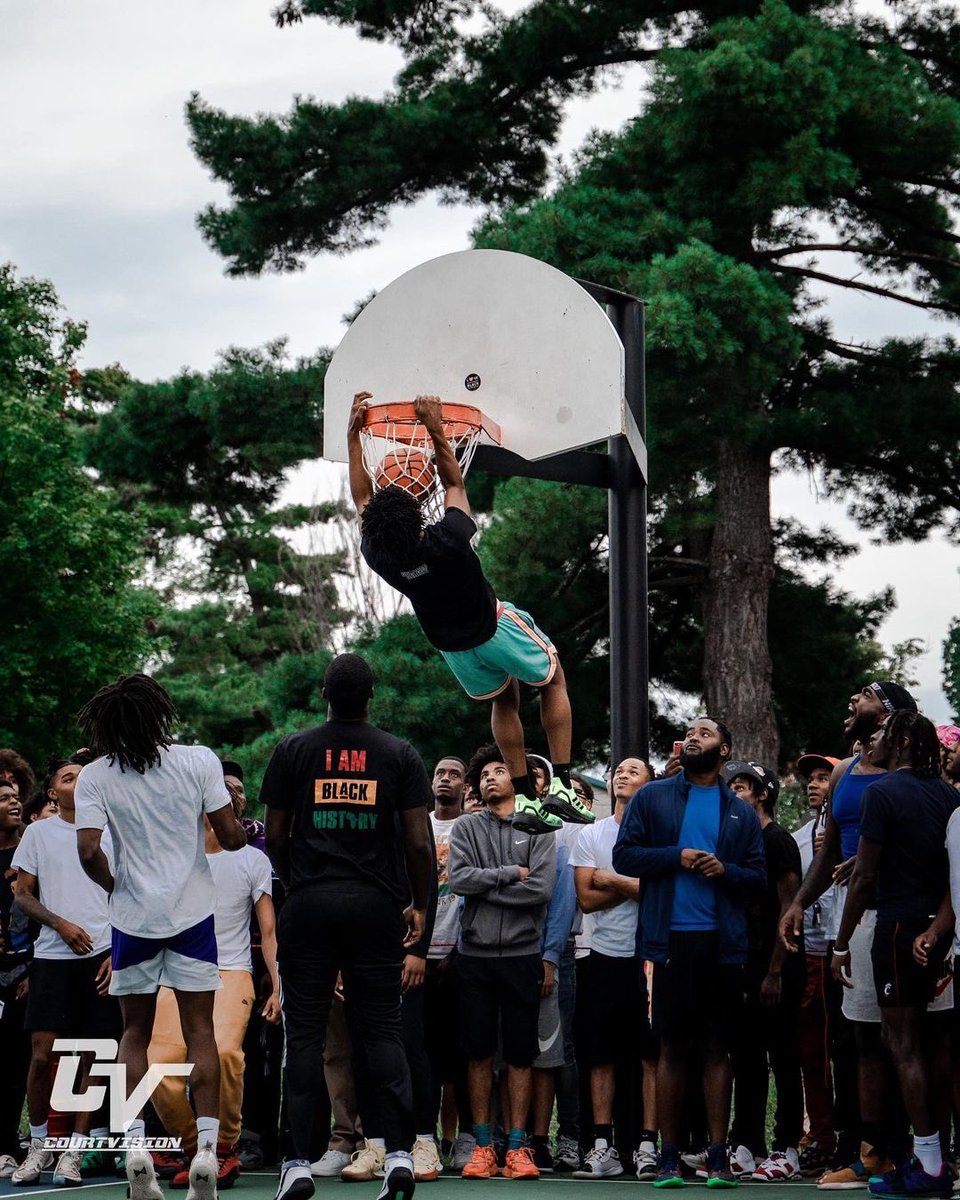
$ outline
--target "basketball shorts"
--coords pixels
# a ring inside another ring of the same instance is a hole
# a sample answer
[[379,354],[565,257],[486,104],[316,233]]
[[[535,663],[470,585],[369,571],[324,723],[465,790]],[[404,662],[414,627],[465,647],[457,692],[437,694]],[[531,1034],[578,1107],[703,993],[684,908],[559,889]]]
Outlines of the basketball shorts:
[[185,992],[216,991],[222,986],[218,966],[218,956],[213,914],[201,922],[170,937],[155,939],[128,934],[116,929],[112,930],[112,962],[113,972],[110,987],[110,995],[153,994],[162,986]]
[[719,938],[715,931],[672,931],[669,937],[668,960],[664,963],[654,963],[652,984],[653,1033],[678,1045],[717,1043],[728,1050],[733,1047],[742,1023],[745,970],[743,966],[719,963]]
[[950,939],[942,938],[933,952],[927,966],[921,966],[913,959],[913,941],[930,926],[930,917],[922,917],[911,920],[877,920],[872,947],[872,965],[877,1001],[880,1008],[895,1007],[913,1007],[926,1008],[937,996]]
[[540,1000],[538,1023],[539,1054],[532,1064],[536,1069],[553,1069],[563,1066],[565,1061],[563,1036],[559,1002],[559,984],[555,972],[554,986],[550,994]]
[[[878,977],[875,973],[873,950],[874,937],[877,926],[876,910],[866,910],[850,939],[850,963],[853,988],[845,988],[842,1001],[842,1011],[847,1020],[858,1022],[879,1024],[881,1020],[880,1005],[878,1001]],[[936,974],[938,981],[928,1005],[928,1011],[932,1013],[950,1010],[953,1006],[952,978],[946,978],[946,986],[941,987],[939,964]],[[884,987],[888,980],[882,979],[881,983]]]
[[544,976],[543,964],[539,954],[501,958],[485,958],[461,954],[456,962],[460,992],[460,1023],[462,1050],[468,1061],[478,1061],[493,1057],[501,1045],[503,1062],[518,1069],[531,1066],[540,1054],[539,1022],[540,1012],[540,992]]
[[647,982],[642,962],[636,957],[613,957],[591,950],[583,964],[578,979],[578,1004],[586,1018],[583,1057],[587,1066],[602,1066],[619,1061],[634,1052],[644,1059],[655,1059],[658,1055],[658,1045],[651,1032]]
[[557,668],[558,656],[553,645],[528,614],[507,602],[499,602],[498,607],[498,622],[494,636],[479,646],[464,651],[439,651],[466,693],[474,700],[492,699],[509,687],[511,677],[536,688],[550,682]]
[[96,986],[96,976],[109,952],[104,951],[88,957],[69,959],[33,959],[29,973],[30,982],[24,1027],[28,1032],[39,1031],[52,1032],[68,1036],[118,1038],[123,1029],[118,1002],[110,996],[99,996]]

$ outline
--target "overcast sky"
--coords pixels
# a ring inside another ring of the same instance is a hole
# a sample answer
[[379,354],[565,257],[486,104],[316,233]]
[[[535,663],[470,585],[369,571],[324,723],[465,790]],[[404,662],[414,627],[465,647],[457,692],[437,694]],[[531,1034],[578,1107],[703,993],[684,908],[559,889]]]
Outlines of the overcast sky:
[[[143,380],[168,376],[185,366],[205,371],[227,345],[252,346],[283,335],[296,355],[337,344],[344,331],[340,319],[361,298],[421,261],[467,247],[476,209],[439,206],[431,199],[397,212],[378,246],[340,258],[324,256],[299,274],[239,280],[224,277],[222,261],[203,243],[193,223],[198,209],[225,196],[189,151],[183,108],[191,90],[233,113],[286,112],[295,93],[336,101],[351,93],[379,96],[400,64],[399,53],[313,19],[291,29],[276,30],[269,13],[276,0],[172,0],[140,6],[113,0],[48,0],[42,5],[0,0],[0,112],[0,260],[12,261],[21,273],[52,279],[70,316],[90,323],[84,366],[117,361]],[[840,585],[860,596],[894,584],[899,608],[881,630],[885,643],[923,637],[929,649],[918,665],[918,698],[933,720],[946,720],[950,712],[941,688],[941,646],[949,621],[960,612],[957,591],[960,551],[938,538],[923,546],[876,548],[862,538],[863,552],[837,574]],[[920,311],[845,292],[833,299],[830,312],[847,341],[923,329]],[[640,68],[623,72],[620,85],[574,107],[566,122],[561,149],[568,153],[592,126],[615,127],[636,108],[644,77]],[[818,500],[814,480],[783,475],[774,482],[774,510],[816,525],[828,523],[853,541],[860,536],[838,507]]]

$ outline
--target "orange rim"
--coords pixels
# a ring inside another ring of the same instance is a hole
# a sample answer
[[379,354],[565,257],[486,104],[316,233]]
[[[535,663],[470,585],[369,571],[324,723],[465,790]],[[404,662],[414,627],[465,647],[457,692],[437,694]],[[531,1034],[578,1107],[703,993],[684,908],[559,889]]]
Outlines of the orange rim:
[[[409,444],[426,444],[430,438],[416,414],[414,404],[409,402],[397,402],[368,407],[365,413],[363,431],[375,437],[388,436],[398,442]],[[478,432],[483,434],[496,445],[501,445],[502,437],[500,426],[474,406],[452,403],[443,403],[442,408],[444,430],[449,440],[459,439]]]

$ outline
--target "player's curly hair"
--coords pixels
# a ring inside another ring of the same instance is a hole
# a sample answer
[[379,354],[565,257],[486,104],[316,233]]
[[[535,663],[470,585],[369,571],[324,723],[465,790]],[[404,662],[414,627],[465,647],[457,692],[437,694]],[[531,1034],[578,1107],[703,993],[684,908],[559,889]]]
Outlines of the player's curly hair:
[[409,560],[416,555],[424,524],[423,512],[417,500],[399,486],[391,485],[376,493],[365,506],[361,516],[361,535],[375,554],[401,561]]
[[888,748],[896,747],[901,738],[907,738],[908,752],[912,770],[918,775],[925,778],[939,778],[941,774],[940,745],[933,722],[915,710],[907,709],[897,709],[886,718],[882,739],[883,745]]
[[[501,749],[494,743],[490,743],[479,748],[472,757],[466,771],[466,781],[480,797],[480,776],[484,767],[493,762],[506,762]],[[527,774],[532,778],[535,765],[535,761],[526,755],[525,759]]]
[[172,727],[177,718],[175,706],[166,690],[153,679],[143,674],[133,674],[121,678],[98,691],[78,713],[77,720],[87,739],[90,748],[97,754],[119,762],[122,771],[127,765],[142,775],[150,766],[160,761],[160,750],[172,744]]

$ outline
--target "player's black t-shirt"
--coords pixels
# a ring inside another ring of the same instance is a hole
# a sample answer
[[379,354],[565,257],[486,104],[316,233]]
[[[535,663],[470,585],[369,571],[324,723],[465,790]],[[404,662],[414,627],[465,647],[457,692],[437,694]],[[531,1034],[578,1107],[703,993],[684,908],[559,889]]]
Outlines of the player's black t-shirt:
[[[765,971],[775,947],[781,908],[778,886],[785,875],[792,872],[802,880],[802,868],[799,848],[792,835],[775,821],[771,821],[762,830],[766,867],[767,884],[765,897],[751,914],[751,945],[750,960]],[[790,955],[791,959],[803,960],[802,955]],[[790,965],[785,962],[784,969]]]
[[13,886],[17,877],[17,870],[11,865],[17,847],[0,850],[0,974],[7,974],[16,970],[21,964],[25,965],[31,959],[33,950],[27,917],[14,903]]
[[421,758],[411,745],[365,722],[333,721],[281,739],[266,769],[260,796],[264,805],[293,812],[290,847],[290,890],[309,885],[337,888],[348,882],[366,882],[381,888],[402,905],[409,902],[399,812],[433,803],[431,787]]
[[484,575],[479,559],[472,547],[471,540],[477,528],[471,517],[461,509],[449,508],[441,520],[426,527],[415,557],[402,561],[385,554],[373,555],[366,539],[361,540],[361,553],[374,571],[409,599],[428,640],[439,650],[460,651],[476,647],[493,638],[497,625],[497,604],[494,592]]
[[926,918],[935,914],[949,884],[949,866],[945,842],[947,820],[960,802],[960,793],[938,778],[923,778],[908,770],[897,770],[880,777],[865,790],[861,804],[860,837],[882,844],[882,851],[878,870],[876,907],[878,920]]

